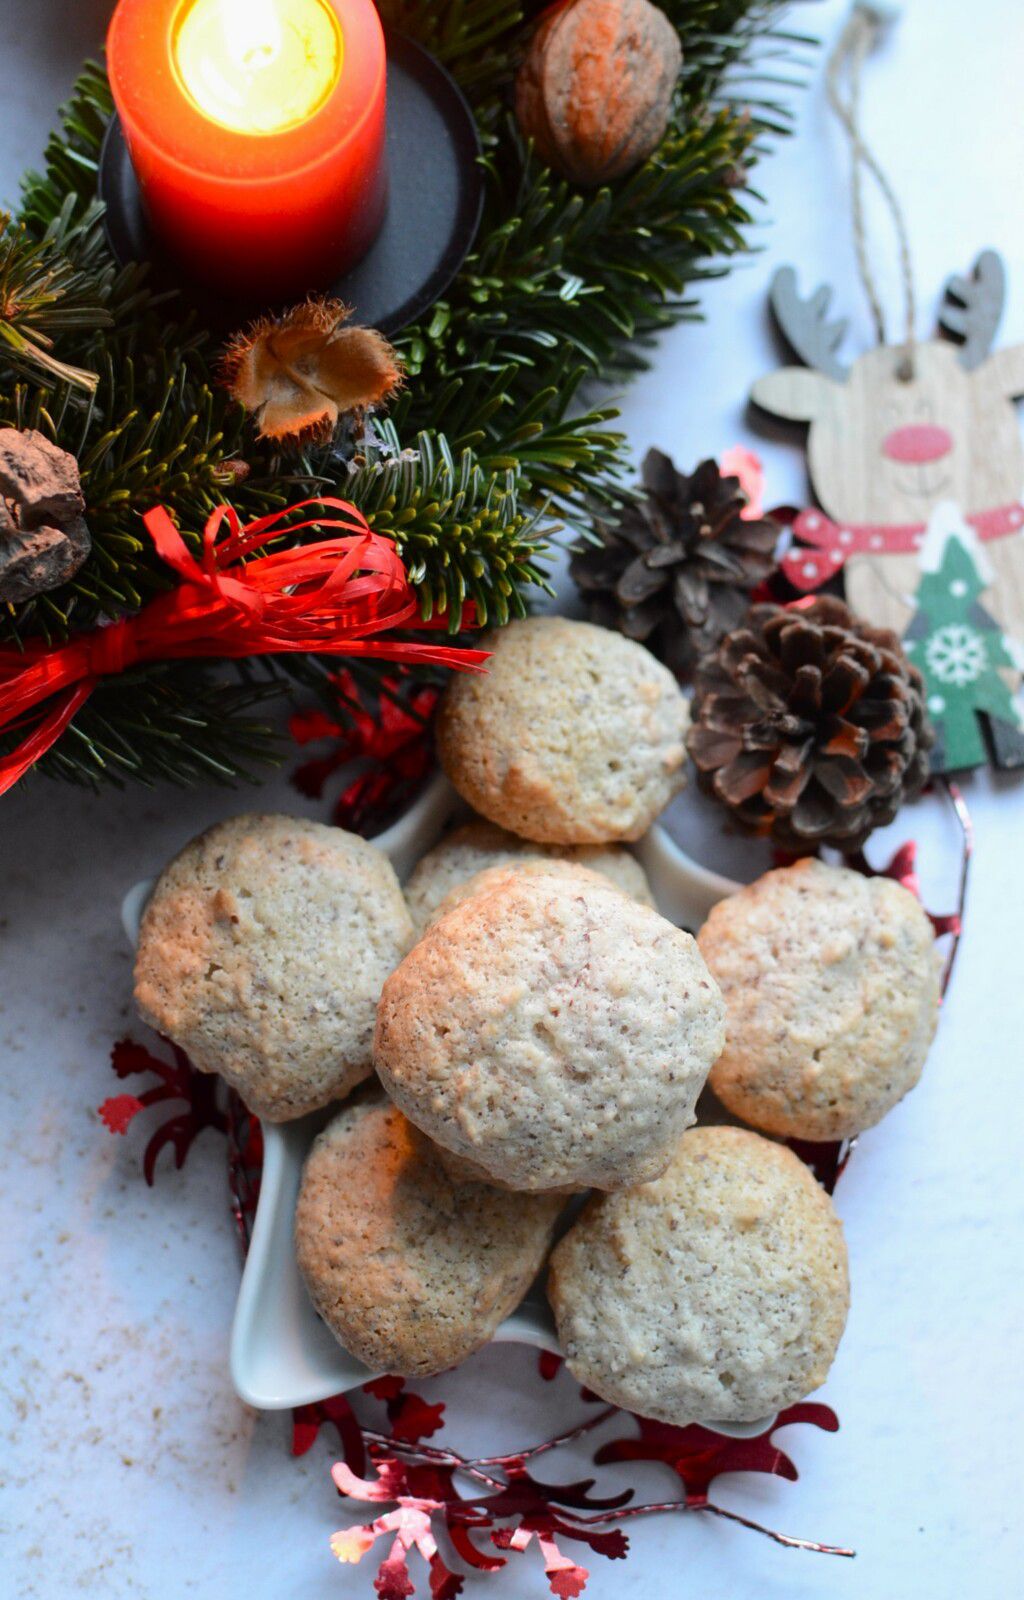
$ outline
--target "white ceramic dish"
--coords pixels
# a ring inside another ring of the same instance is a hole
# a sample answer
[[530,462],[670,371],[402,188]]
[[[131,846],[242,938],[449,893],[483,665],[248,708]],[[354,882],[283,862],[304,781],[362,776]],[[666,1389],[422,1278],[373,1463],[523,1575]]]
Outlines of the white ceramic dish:
[[[326,1110],[288,1124],[264,1124],[264,1162],[258,1207],[237,1303],[231,1339],[230,1365],[234,1386],[243,1400],[260,1409],[276,1410],[311,1403],[359,1386],[375,1375],[344,1350],[312,1308],[298,1270],[291,1233],[303,1162],[313,1138],[332,1113]],[[663,916],[694,931],[705,919],[711,906],[739,885],[694,863],[657,824],[635,847]],[[435,843],[460,802],[444,777],[438,777],[400,820],[374,841],[389,857],[403,881],[423,854]],[[553,1321],[540,1282],[496,1332],[495,1340],[518,1342],[557,1352]],[[125,898],[122,915],[131,944],[136,944],[141,917],[153,880],[136,885]],[[769,1426],[770,1418],[747,1424],[708,1424],[733,1437],[753,1437]]]

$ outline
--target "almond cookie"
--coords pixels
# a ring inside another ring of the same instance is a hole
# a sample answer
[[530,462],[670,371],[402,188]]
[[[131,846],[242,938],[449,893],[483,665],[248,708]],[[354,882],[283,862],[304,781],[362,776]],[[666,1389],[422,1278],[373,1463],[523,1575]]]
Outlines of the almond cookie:
[[254,1112],[273,1123],[293,1119],[341,1097],[372,1072],[372,1036],[380,988],[412,941],[412,925],[390,861],[370,843],[336,828],[281,815],[243,815],[215,826],[189,843],[160,876],[143,918],[135,969],[135,997],[142,1019],[182,1047],[199,1070],[221,1073]]
[[547,1256],[561,1202],[546,1196],[511,1195],[482,1184],[456,1184],[447,1176],[432,1147],[379,1092],[346,1106],[317,1138],[305,1164],[295,1217],[295,1242],[299,1265],[313,1304],[344,1347],[375,1372],[421,1377],[451,1368],[489,1341],[500,1322],[517,1307]]
[[642,903],[654,906],[654,899],[644,870],[629,850],[621,846],[549,846],[523,840],[493,824],[478,819],[453,830],[419,862],[404,889],[415,929],[420,933],[433,918],[452,890],[486,869],[529,861],[564,860],[602,874],[628,895]]
[[825,1192],[793,1152],[748,1130],[703,1126],[685,1133],[664,1176],[634,1189],[592,1199],[552,1255],[548,1289],[562,1349],[574,1376],[609,1402],[670,1425],[759,1420],[803,1398],[824,1383],[844,1329],[849,1301],[847,1258],[842,1227]]
[[932,926],[916,898],[894,881],[807,859],[770,873],[715,906],[698,937],[700,948],[724,995],[727,1013],[726,1046],[710,1077],[711,1088],[735,1115],[771,1133],[815,1141],[841,1140],[877,1123],[917,1082],[937,1023],[940,989]]
[[469,879],[455,885],[444,898],[427,923],[427,928],[431,927],[450,911],[475,895],[486,892],[504,881],[510,871],[521,874],[539,874],[573,879],[577,882],[591,882],[601,886],[610,882],[598,873],[569,861],[524,857],[510,865],[498,865],[484,869]]
[[723,1003],[691,937],[591,873],[525,872],[510,869],[433,924],[383,987],[373,1056],[384,1085],[411,1121],[475,1172],[511,1188],[541,1191],[628,1186],[662,1172],[681,1133],[693,1121],[694,1104],[725,1037]]
[[438,716],[437,743],[441,764],[459,793],[483,816],[527,839],[555,844],[593,844],[640,839],[683,784],[689,710],[673,675],[642,646],[608,630],[559,617],[545,616],[511,623],[481,641],[493,653],[485,675],[457,675],[447,687]]

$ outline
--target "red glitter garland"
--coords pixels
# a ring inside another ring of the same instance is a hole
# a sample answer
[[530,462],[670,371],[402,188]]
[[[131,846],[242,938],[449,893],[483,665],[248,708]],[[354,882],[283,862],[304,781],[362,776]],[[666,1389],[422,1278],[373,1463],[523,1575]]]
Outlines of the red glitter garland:
[[[478,1458],[376,1432],[359,1423],[346,1399],[336,1396],[314,1419],[302,1418],[302,1450],[309,1449],[316,1426],[330,1420],[338,1428],[344,1458],[331,1469],[336,1488],[348,1499],[395,1506],[393,1511],[333,1535],[331,1549],[341,1562],[358,1562],[382,1537],[391,1536],[390,1549],[379,1566],[374,1586],[382,1600],[403,1600],[415,1592],[406,1558],[415,1549],[428,1563],[432,1596],[459,1594],[463,1580],[442,1561],[436,1536],[443,1531],[459,1558],[478,1573],[495,1573],[507,1564],[507,1558],[480,1547],[483,1534],[496,1552],[523,1552],[536,1540],[552,1593],[567,1600],[582,1593],[591,1574],[562,1551],[563,1542],[580,1543],[610,1560],[626,1557],[630,1545],[619,1524],[640,1516],[702,1511],[735,1521],[789,1547],[850,1557],[854,1551],[778,1533],[709,1500],[710,1485],[722,1474],[753,1471],[796,1480],[796,1466],[772,1441],[775,1430],[801,1422],[835,1432],[839,1424],[829,1407],[810,1402],[789,1408],[757,1439],[733,1440],[696,1425],[682,1429],[647,1421],[609,1405],[561,1435],[520,1452]],[[592,1495],[593,1477],[561,1484],[538,1480],[527,1465],[613,1420],[639,1430],[600,1446],[593,1459],[596,1466],[629,1461],[658,1462],[669,1466],[679,1479],[683,1497],[634,1505],[632,1488],[602,1499]],[[365,1477],[367,1456],[376,1470],[376,1478]],[[456,1484],[460,1477],[472,1487],[465,1495]]]
[[434,685],[412,683],[395,675],[382,678],[378,706],[368,705],[350,671],[344,668],[333,680],[342,710],[336,718],[319,709],[293,713],[288,725],[292,736],[300,746],[323,740],[334,741],[328,754],[303,762],[292,775],[292,783],[307,797],[320,798],[330,778],[354,761],[361,767],[334,803],[330,817],[336,825],[364,835],[381,831],[412,803],[435,767],[430,724],[441,692]]
[[98,1109],[98,1114],[111,1132],[124,1135],[139,1113],[158,1105],[179,1100],[180,1108],[154,1131],[145,1147],[143,1165],[145,1180],[150,1187],[154,1184],[156,1162],[165,1145],[174,1147],[176,1168],[181,1168],[195,1138],[206,1126],[225,1134],[228,1130],[228,1117],[218,1104],[218,1079],[195,1069],[184,1051],[169,1041],[163,1041],[174,1057],[172,1063],[155,1055],[144,1046],[126,1038],[115,1044],[111,1052],[111,1065],[120,1079],[149,1072],[157,1078],[157,1084],[138,1096],[125,1093],[106,1099]]

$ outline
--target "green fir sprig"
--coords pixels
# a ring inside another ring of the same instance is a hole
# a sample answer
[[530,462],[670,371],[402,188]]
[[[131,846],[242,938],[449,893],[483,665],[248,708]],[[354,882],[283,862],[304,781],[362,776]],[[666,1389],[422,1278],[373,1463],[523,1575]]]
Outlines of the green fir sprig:
[[520,505],[520,469],[512,462],[503,470],[486,471],[467,447],[456,455],[443,433],[421,432],[411,450],[403,450],[394,424],[384,423],[378,441],[352,462],[342,486],[347,498],[358,505],[376,531],[393,538],[419,596],[422,617],[447,615],[452,632],[462,630],[467,605],[472,605],[474,626],[500,625],[527,613],[526,596],[530,589],[548,589],[543,560],[546,546],[541,515]]

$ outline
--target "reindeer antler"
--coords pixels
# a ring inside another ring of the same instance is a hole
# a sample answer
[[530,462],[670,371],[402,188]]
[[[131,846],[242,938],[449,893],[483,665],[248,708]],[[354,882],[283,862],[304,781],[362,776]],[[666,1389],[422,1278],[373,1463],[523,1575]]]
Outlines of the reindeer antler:
[[770,289],[770,303],[779,326],[788,343],[805,364],[840,382],[845,381],[847,369],[836,353],[849,325],[846,319],[839,319],[830,323],[827,319],[832,292],[828,285],[822,284],[805,300],[800,297],[794,267],[788,266],[779,269],[774,275]]
[[959,357],[962,365],[969,370],[976,369],[990,352],[1001,317],[1005,298],[1006,280],[1004,262],[995,251],[987,249],[977,257],[969,277],[953,274],[946,283],[939,315],[940,327],[962,342]]

